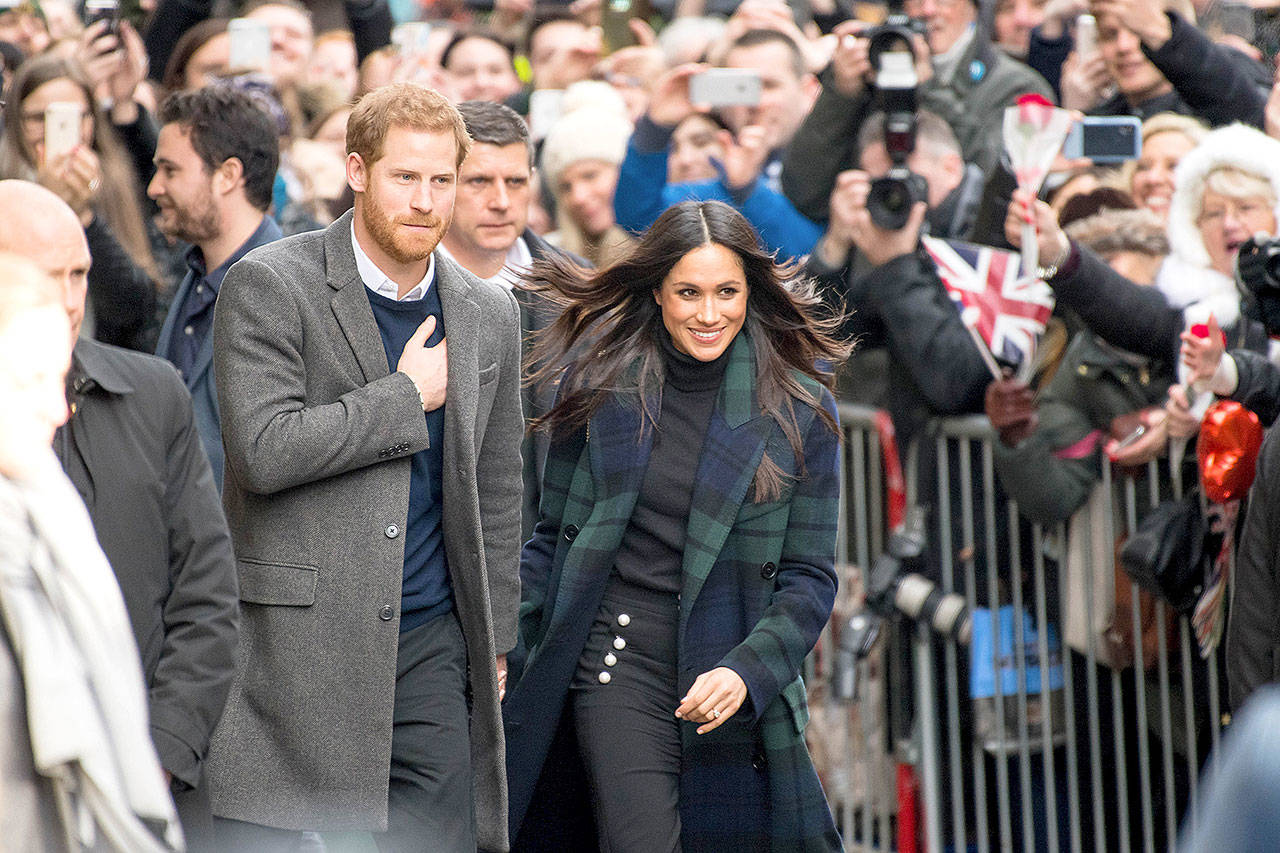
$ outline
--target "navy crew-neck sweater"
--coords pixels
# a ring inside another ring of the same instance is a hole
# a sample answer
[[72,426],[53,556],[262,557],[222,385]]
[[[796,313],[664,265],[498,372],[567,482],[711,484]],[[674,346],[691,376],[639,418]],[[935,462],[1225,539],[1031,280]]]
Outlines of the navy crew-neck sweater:
[[[399,632],[411,630],[452,609],[453,599],[442,533],[442,457],[444,406],[425,414],[430,446],[412,456],[408,516],[402,532],[405,547]],[[393,300],[365,288],[382,339],[390,370],[395,371],[405,344],[428,316],[436,317],[436,328],[426,344],[435,345],[445,336],[438,287],[433,282],[422,299],[404,302]]]

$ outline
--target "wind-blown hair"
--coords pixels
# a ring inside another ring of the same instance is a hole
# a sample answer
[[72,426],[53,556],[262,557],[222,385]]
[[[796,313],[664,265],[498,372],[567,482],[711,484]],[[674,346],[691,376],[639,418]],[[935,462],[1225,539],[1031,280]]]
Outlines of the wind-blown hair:
[[[803,444],[793,406],[798,401],[813,408],[835,433],[839,425],[799,379],[804,374],[830,388],[834,366],[848,357],[850,345],[836,337],[841,318],[824,309],[811,279],[795,278],[794,264],[780,265],[761,248],[756,234],[742,214],[722,201],[686,201],[667,209],[645,233],[627,257],[602,270],[587,269],[554,254],[534,263],[520,286],[544,297],[561,311],[553,322],[538,335],[526,362],[534,384],[560,382],[556,404],[530,427],[563,434],[583,426],[611,392],[638,397],[643,430],[654,427],[658,417],[652,406],[665,376],[659,340],[662,316],[654,295],[678,261],[691,251],[714,243],[730,249],[742,263],[748,291],[744,331],[749,335],[756,367],[756,393],[759,409],[779,423],[798,461],[803,458]],[[782,491],[781,470],[766,455],[756,476],[756,500],[772,499]]]

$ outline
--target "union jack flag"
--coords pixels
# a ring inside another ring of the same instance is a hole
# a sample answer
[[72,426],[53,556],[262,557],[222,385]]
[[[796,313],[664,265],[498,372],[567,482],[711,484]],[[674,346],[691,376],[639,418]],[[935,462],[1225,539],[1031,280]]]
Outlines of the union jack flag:
[[1053,292],[1042,280],[1021,274],[1020,256],[1012,252],[964,242],[925,237],[922,242],[936,266],[939,275],[966,324],[975,328],[994,356],[1010,365],[1031,365],[1038,342],[1054,307]]

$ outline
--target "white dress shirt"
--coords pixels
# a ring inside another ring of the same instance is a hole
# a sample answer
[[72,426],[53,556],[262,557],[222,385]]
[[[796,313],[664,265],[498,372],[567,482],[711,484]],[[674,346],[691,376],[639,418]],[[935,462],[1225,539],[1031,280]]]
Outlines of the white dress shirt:
[[426,294],[434,279],[434,252],[429,258],[428,268],[422,280],[402,297],[398,296],[398,285],[387,276],[368,256],[362,248],[356,236],[353,222],[351,229],[351,240],[357,268],[361,278],[366,287],[380,295],[396,301],[414,301],[422,299]]
[[[531,253],[523,237],[518,237],[514,244],[509,249],[502,268],[494,275],[483,279],[489,282],[503,286],[510,290],[522,277],[532,263]],[[442,241],[437,249],[460,266],[464,266],[449,251]]]

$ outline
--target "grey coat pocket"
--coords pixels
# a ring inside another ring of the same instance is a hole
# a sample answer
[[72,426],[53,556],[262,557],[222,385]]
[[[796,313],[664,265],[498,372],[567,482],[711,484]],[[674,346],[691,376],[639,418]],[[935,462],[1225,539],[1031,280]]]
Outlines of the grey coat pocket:
[[239,558],[238,565],[240,601],[264,605],[309,606],[314,603],[318,572],[316,567],[283,563],[275,563]]

